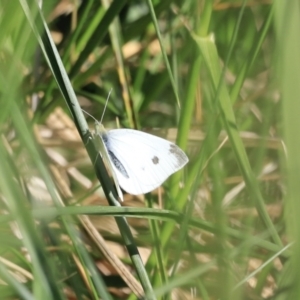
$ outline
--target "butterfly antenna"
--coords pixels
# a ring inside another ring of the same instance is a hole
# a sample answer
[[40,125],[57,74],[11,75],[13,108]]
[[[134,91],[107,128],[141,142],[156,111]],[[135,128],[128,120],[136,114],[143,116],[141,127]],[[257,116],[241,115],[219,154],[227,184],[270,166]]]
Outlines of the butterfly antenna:
[[95,122],[99,123],[99,121],[93,116],[83,109],[81,109],[83,112],[95,120]]
[[112,88],[111,88],[107,97],[104,108],[100,121],[101,125],[102,124],[103,116],[104,118],[104,113],[105,113],[109,98],[111,94],[112,90]]
[[100,122],[100,123],[99,122],[96,118],[89,113],[83,109],[81,109],[83,112],[95,120],[95,122],[99,124],[102,124],[102,120],[103,120],[104,113],[106,109],[109,98],[112,91],[112,87],[109,92],[108,96],[106,100],[104,108]]

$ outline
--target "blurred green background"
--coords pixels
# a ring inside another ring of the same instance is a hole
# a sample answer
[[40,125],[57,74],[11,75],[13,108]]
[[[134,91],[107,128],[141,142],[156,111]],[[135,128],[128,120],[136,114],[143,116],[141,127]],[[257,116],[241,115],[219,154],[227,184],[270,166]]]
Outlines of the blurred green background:
[[[274,299],[300,299],[300,248],[299,243],[300,179],[300,90],[300,3],[295,0],[160,1],[58,0],[38,1],[30,0],[0,0],[0,120],[1,132],[0,155],[0,299]],[[106,129],[122,127],[142,130],[175,142],[188,154],[190,162],[183,170],[173,175],[161,188],[144,196],[124,195],[125,200],[121,205],[107,201],[97,178],[98,174],[86,135],[94,126],[93,119],[83,115],[81,108],[100,120],[106,98],[112,88],[112,92],[103,120]]]

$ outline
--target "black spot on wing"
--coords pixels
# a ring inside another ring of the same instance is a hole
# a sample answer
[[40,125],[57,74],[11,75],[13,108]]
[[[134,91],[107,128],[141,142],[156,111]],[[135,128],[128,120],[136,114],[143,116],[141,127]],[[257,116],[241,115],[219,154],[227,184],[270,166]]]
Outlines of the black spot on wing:
[[177,163],[177,167],[179,168],[184,165],[187,161],[187,158],[185,154],[179,147],[172,143],[170,143],[169,153],[174,156],[176,157]]
[[129,176],[126,170],[123,165],[115,155],[112,151],[108,150],[108,153],[112,162],[114,165],[120,172],[124,177],[129,178]]
[[152,159],[153,164],[155,165],[159,164],[159,158],[156,156],[155,155]]

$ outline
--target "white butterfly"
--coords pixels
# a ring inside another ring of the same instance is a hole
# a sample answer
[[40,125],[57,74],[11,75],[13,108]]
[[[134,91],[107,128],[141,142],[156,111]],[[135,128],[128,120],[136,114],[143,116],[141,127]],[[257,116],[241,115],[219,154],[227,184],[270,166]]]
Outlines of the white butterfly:
[[182,168],[188,162],[188,158],[184,152],[175,144],[164,139],[141,131],[130,129],[117,129],[106,131],[101,123],[96,120],[95,131],[93,135],[95,144],[105,162],[109,167],[113,177],[120,199],[123,200],[123,196],[119,186],[129,194],[137,195],[147,193],[157,188],[171,175]]
[[171,175],[182,168],[188,161],[186,154],[177,146],[173,143],[161,138],[141,131],[129,129],[116,129],[105,132],[104,125],[97,123],[94,138],[102,155],[112,168],[113,174],[121,188],[130,194],[137,195],[147,193],[158,187]]

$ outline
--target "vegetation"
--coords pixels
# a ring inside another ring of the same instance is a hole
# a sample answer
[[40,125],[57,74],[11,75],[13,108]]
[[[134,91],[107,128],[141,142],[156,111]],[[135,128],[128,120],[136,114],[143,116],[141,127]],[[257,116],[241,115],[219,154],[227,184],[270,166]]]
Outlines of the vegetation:
[[[28,0],[0,0],[0,117],[1,133],[0,154],[0,223],[0,299],[222,299],[300,299],[299,271],[300,255],[298,214],[300,210],[300,136],[299,100],[300,58],[300,10],[298,1],[268,0],[185,1],[63,0],[42,1]],[[107,129],[121,127],[143,130],[176,142],[189,156],[189,164],[170,178],[161,188],[143,196],[124,195],[124,203],[117,202],[113,183],[91,139],[94,121],[82,109],[97,118],[101,118],[106,98],[112,88],[112,93],[102,122]]]

